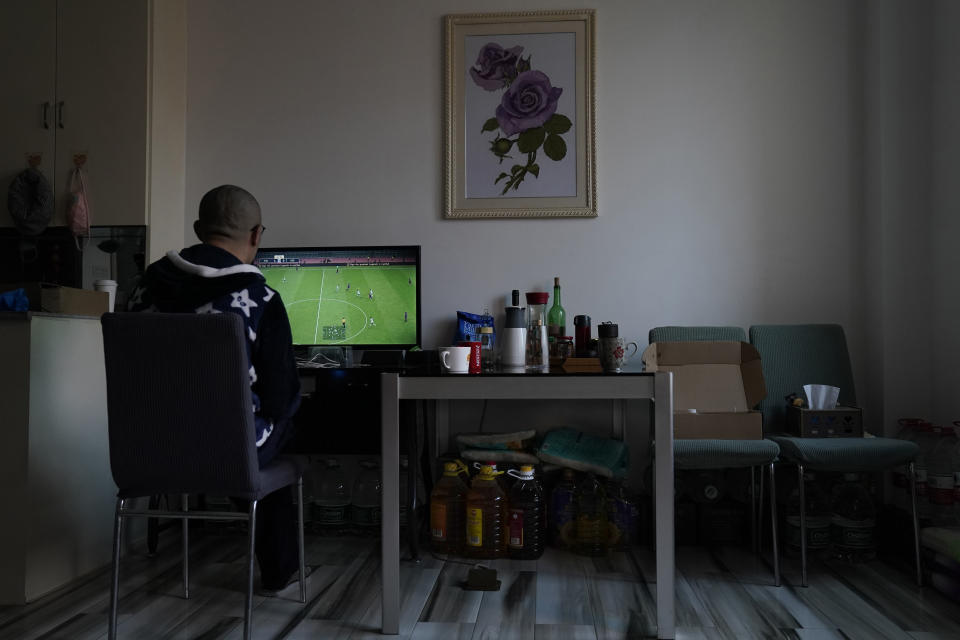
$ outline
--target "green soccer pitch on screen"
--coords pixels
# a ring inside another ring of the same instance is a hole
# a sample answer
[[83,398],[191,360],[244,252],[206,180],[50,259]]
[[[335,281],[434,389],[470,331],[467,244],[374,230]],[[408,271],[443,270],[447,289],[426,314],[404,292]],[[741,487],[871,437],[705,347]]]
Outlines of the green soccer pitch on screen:
[[280,293],[288,315],[295,345],[351,346],[364,348],[407,349],[420,344],[420,246],[381,246],[377,247],[291,248],[260,248],[254,262],[266,279],[266,284]]

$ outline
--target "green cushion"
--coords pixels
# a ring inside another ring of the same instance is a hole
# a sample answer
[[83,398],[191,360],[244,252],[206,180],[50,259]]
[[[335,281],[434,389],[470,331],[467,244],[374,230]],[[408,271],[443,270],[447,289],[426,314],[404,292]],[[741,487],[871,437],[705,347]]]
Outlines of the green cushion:
[[747,340],[746,333],[741,327],[707,326],[665,326],[652,328],[647,335],[649,343],[660,342],[720,341],[735,341],[742,342]]
[[676,439],[674,445],[675,469],[706,469],[739,468],[769,464],[777,459],[780,450],[777,444],[769,440],[696,439]]
[[807,325],[755,325],[749,329],[750,341],[760,354],[767,395],[760,405],[764,420],[764,433],[776,433],[784,431],[785,407],[785,397],[792,392],[803,396],[803,384],[824,384],[838,387],[840,391],[838,403],[845,406],[857,406],[852,371],[843,329],[839,324],[812,324]]
[[785,436],[770,436],[780,447],[781,458],[787,461],[803,464],[809,470],[856,472],[888,469],[914,459],[919,451],[918,445],[912,442],[889,438],[801,438]]

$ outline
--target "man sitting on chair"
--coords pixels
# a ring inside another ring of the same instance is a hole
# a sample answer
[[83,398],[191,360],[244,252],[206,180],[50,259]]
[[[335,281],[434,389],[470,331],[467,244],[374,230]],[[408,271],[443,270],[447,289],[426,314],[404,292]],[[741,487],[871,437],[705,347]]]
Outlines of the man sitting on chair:
[[[256,443],[259,463],[262,468],[279,453],[292,434],[292,418],[300,403],[300,385],[293,352],[291,331],[284,305],[279,294],[267,285],[259,269],[252,265],[264,230],[259,204],[251,194],[240,187],[224,185],[207,192],[200,202],[198,220],[194,222],[194,229],[201,243],[179,251],[169,251],[166,256],[149,266],[132,297],[129,306],[131,311],[203,313],[235,313],[243,319],[247,338],[246,343],[256,430]],[[261,585],[264,593],[271,594],[287,585],[298,570],[296,514],[290,489],[283,489],[270,494],[257,505],[256,553],[261,571]]]

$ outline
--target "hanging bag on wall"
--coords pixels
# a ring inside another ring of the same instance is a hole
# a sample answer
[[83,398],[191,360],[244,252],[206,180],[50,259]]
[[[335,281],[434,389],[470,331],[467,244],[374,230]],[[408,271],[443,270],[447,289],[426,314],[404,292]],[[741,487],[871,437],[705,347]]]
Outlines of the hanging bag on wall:
[[90,211],[89,198],[81,166],[78,164],[75,169],[71,172],[66,214],[67,225],[74,237],[78,249],[81,249],[79,239],[85,237],[84,248],[89,241],[90,233]]
[[14,179],[9,187],[7,202],[9,212],[18,230],[25,236],[35,236],[41,234],[47,227],[52,217],[54,209],[54,201],[52,189],[46,178],[38,169],[31,167],[19,173]]

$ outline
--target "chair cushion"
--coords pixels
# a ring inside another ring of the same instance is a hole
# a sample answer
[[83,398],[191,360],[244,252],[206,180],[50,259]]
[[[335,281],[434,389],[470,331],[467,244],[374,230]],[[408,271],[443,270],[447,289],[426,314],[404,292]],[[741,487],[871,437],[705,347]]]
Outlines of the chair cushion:
[[237,496],[237,497],[261,499],[279,489],[295,484],[305,468],[305,463],[303,457],[283,455],[276,458],[265,467],[260,470],[260,491],[254,496]]
[[777,459],[780,450],[777,444],[769,440],[698,439],[676,439],[674,445],[675,469],[704,469],[739,468],[769,464]]
[[914,459],[919,452],[919,447],[915,443],[889,438],[801,438],[785,436],[769,436],[772,440],[779,444],[782,458],[789,461],[802,464],[810,470],[839,471],[870,471],[887,469]]

